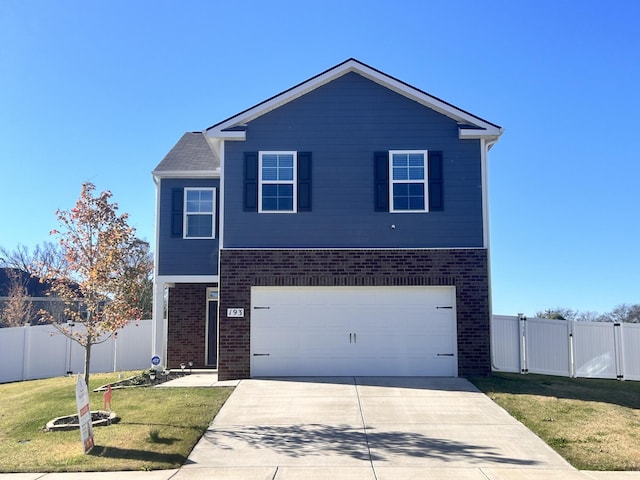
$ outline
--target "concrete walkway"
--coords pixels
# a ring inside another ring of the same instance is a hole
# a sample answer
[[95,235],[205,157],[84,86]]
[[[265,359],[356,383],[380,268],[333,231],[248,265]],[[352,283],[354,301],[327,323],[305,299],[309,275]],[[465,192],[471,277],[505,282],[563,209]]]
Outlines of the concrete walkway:
[[218,381],[218,377],[217,372],[206,370],[196,370],[191,374],[157,385],[156,388],[177,387],[218,387],[229,386],[236,387],[240,382],[240,380],[224,381]]
[[101,479],[196,480],[213,478],[224,480],[344,480],[401,480],[442,479],[473,480],[587,480],[640,479],[640,472],[578,472],[537,437],[464,379],[444,378],[380,378],[364,377],[267,379],[255,379],[238,382],[220,382],[210,373],[195,374],[170,382],[166,386],[199,386],[238,385],[181,469],[150,472],[28,474],[0,474],[1,480],[70,480]]

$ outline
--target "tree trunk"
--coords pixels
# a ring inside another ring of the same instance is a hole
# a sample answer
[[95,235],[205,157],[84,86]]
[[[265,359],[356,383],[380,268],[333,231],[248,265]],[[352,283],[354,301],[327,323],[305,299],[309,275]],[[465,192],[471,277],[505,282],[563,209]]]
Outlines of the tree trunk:
[[85,346],[85,354],[84,379],[88,389],[89,384],[90,370],[91,350],[93,342],[90,336],[87,338],[87,342]]

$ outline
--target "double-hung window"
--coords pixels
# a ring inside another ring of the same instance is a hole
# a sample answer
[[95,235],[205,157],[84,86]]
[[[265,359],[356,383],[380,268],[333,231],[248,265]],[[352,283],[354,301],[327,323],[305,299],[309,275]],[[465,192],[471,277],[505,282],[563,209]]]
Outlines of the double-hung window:
[[184,238],[195,239],[210,239],[215,238],[216,188],[202,188],[188,187],[184,189],[184,205],[183,226]]
[[259,152],[258,181],[258,212],[291,213],[296,212],[297,204],[297,152],[293,151],[269,152]]
[[391,150],[389,154],[389,170],[392,178],[389,184],[389,197],[391,199],[390,212],[428,212],[428,152],[424,150]]

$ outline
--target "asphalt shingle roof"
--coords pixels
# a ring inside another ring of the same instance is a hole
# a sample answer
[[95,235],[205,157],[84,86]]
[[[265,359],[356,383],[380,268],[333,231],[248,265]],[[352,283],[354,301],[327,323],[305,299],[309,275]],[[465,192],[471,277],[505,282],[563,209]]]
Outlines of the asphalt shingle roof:
[[171,172],[194,172],[213,171],[219,169],[220,165],[220,160],[210,147],[202,132],[190,132],[185,133],[154,170],[153,174],[159,174]]

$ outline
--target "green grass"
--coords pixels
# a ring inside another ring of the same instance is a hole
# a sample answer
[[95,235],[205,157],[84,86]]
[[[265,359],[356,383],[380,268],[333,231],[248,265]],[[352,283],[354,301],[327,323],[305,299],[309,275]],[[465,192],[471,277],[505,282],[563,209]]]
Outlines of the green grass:
[[538,375],[503,374],[469,379],[481,390],[545,441],[576,468],[586,470],[640,470],[640,451],[638,440],[640,436],[640,383],[595,379],[576,379]]
[[[0,385],[0,472],[47,472],[149,470],[176,468],[183,464],[191,451],[231,392],[232,388],[131,388],[113,391],[112,408],[120,419],[119,423],[106,427],[94,428],[95,447],[88,455],[83,454],[78,430],[63,432],[46,432],[42,429],[52,418],[76,413],[75,390],[76,378],[62,377]],[[103,405],[103,394],[90,392],[96,387],[117,380],[117,374],[94,374],[89,385],[91,410],[100,410]]]

